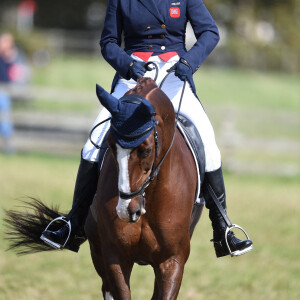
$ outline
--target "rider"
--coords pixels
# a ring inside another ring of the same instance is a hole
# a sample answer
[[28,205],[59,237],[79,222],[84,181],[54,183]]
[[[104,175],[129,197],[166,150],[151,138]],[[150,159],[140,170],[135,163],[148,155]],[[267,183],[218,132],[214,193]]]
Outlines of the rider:
[[[213,199],[214,194],[226,213],[225,190],[221,165],[221,154],[216,144],[213,128],[197,96],[192,76],[215,47],[219,40],[219,33],[215,22],[201,0],[170,1],[162,0],[110,0],[108,4],[104,26],[100,42],[102,54],[106,60],[117,72],[113,82],[113,96],[119,99],[127,91],[135,86],[138,79],[145,75],[153,78],[155,72],[146,70],[145,62],[153,62],[157,65],[159,70],[156,82],[160,84],[170,68],[175,71],[168,78],[162,89],[172,101],[175,111],[177,111],[182,88],[182,81],[186,79],[187,83],[180,112],[195,124],[203,141],[206,161],[205,176],[203,187],[203,193],[209,213],[213,229],[213,240],[217,257],[224,256],[230,254],[226,240],[232,252],[238,255],[244,254],[252,249],[252,242],[248,240],[239,240],[231,230],[225,238],[225,232],[228,226]],[[97,186],[99,150],[88,140],[83,149],[74,194],[73,207],[68,216],[72,225],[71,240],[74,244],[74,236],[81,231]],[[42,239],[53,245],[63,245],[69,233],[69,229],[67,225],[56,231],[47,230],[43,232]],[[92,139],[97,145],[101,144],[109,128],[108,121],[99,126],[93,131]],[[185,47],[185,36],[187,21],[191,23],[197,41],[188,52]],[[95,122],[97,124],[109,117],[109,112],[103,108]],[[78,251],[79,243],[73,247],[67,244],[67,248]],[[124,34],[125,49],[121,49],[122,34]]]

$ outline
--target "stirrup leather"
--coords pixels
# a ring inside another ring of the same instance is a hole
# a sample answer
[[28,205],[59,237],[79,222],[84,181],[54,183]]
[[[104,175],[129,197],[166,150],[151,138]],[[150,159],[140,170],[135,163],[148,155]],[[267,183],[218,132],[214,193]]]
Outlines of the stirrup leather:
[[228,249],[229,253],[231,256],[232,257],[239,256],[244,254],[252,250],[253,249],[253,245],[250,246],[242,250],[240,250],[232,251],[229,246],[228,241],[228,234],[232,228],[233,229],[236,228],[241,230],[245,235],[247,239],[247,240],[251,240],[250,239],[246,231],[240,226],[235,224],[231,224],[231,226],[229,226],[226,228],[225,235],[225,239],[226,245]]
[[43,241],[50,246],[56,249],[62,250],[66,245],[69,240],[71,232],[71,224],[70,220],[67,220],[63,215],[52,220],[47,226],[44,231],[48,230],[48,229],[54,222],[61,221],[65,223],[68,227],[69,230],[68,235],[64,243],[62,244],[56,243],[50,240],[42,234],[40,238]]

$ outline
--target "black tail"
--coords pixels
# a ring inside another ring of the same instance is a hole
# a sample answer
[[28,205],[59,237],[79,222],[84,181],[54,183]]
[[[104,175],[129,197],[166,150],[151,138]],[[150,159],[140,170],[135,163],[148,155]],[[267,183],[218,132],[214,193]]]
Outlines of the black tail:
[[[26,211],[12,211],[14,210],[5,211],[6,215],[4,221],[6,229],[6,235],[5,239],[9,241],[10,245],[8,250],[15,250],[17,254],[21,255],[26,254],[44,251],[55,250],[53,248],[43,242],[40,238],[41,235],[50,221],[59,216],[63,215],[58,212],[58,207],[49,208],[40,201],[30,197],[29,200],[21,201]],[[53,227],[54,231],[55,227]]]

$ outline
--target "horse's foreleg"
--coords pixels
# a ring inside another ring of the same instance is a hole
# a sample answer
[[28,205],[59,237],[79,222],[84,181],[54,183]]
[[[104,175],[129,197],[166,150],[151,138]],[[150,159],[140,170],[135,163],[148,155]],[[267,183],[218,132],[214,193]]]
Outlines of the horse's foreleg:
[[[102,279],[103,284],[102,287],[102,295],[105,300],[110,300],[119,299],[123,300],[131,299],[129,288],[129,280],[131,272],[133,265],[133,263],[128,262],[125,258],[121,259],[111,251],[108,249],[113,249],[107,245],[103,246],[101,238],[97,231],[97,225],[90,212],[85,226],[85,230],[89,240],[91,252],[92,259],[96,270],[98,274]],[[119,262],[122,261],[122,264]]]
[[172,300],[177,298],[181,284],[182,278],[183,276],[184,264],[183,260],[173,257],[161,263],[157,268],[154,268],[156,279],[155,284],[155,288],[152,300]]
[[127,263],[125,258],[122,263],[117,259],[115,258],[106,263],[106,282],[108,283],[110,292],[112,296],[112,299],[125,300],[130,300],[131,298],[129,281],[133,265],[133,263]]

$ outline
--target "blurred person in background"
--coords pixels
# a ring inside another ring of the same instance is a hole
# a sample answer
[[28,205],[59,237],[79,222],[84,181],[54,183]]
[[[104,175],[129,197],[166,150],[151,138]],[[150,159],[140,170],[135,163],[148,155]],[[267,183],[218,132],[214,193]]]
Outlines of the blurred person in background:
[[16,46],[13,35],[9,33],[4,33],[0,35],[0,82],[15,84],[27,84],[30,79],[30,69],[28,65],[27,58],[24,52],[20,48]]
[[14,40],[11,34],[5,33],[0,35],[0,86],[0,104],[0,135],[3,140],[3,145],[2,150],[6,153],[12,153],[13,151],[11,140],[13,133],[13,127],[11,119],[11,99],[9,93],[4,90],[4,85],[11,82],[9,73],[10,67],[12,60],[14,49]]
[[[136,86],[137,80],[145,75],[154,78],[155,72],[146,69],[145,62],[154,62],[158,67],[159,71],[157,81],[158,86],[170,69],[175,72],[170,75],[162,88],[172,102],[176,111],[178,110],[179,101],[182,89],[182,81],[187,80],[187,86],[185,90],[180,112],[195,124],[203,141],[206,161],[205,168],[205,179],[202,187],[204,196],[213,228],[213,240],[217,258],[233,253],[240,255],[246,253],[252,249],[252,240],[239,240],[231,230],[226,236],[228,225],[217,206],[221,206],[226,217],[226,202],[225,189],[221,165],[221,154],[216,144],[213,128],[197,96],[192,76],[215,47],[219,40],[219,33],[215,22],[201,0],[174,1],[176,2],[162,1],[110,0],[107,8],[105,21],[100,43],[103,56],[106,60],[117,72],[113,82],[113,96],[119,99],[130,89]],[[69,250],[78,251],[79,245],[72,246],[75,236],[85,232],[83,228],[89,207],[96,192],[98,177],[98,170],[99,150],[88,140],[83,150],[74,192],[73,207],[66,219],[71,221],[71,236],[70,243],[65,245]],[[55,248],[62,248],[70,233],[69,225],[65,225],[57,231],[45,230],[40,238]],[[185,47],[185,36],[187,20],[191,22],[197,41],[188,52]],[[107,122],[94,131],[92,137],[97,144],[101,144],[109,128],[109,123]],[[110,113],[104,108],[100,113],[95,123],[97,124],[109,117]],[[125,49],[121,48],[122,35],[124,32]],[[227,242],[231,250],[226,246]]]
[[0,35],[0,134],[4,140],[3,149],[5,153],[13,153],[14,151],[11,141],[13,134],[13,126],[11,116],[11,97],[9,91],[8,86],[12,89],[17,89],[21,85],[28,84],[30,77],[30,71],[26,55],[16,46],[14,38],[11,33],[6,32]]

